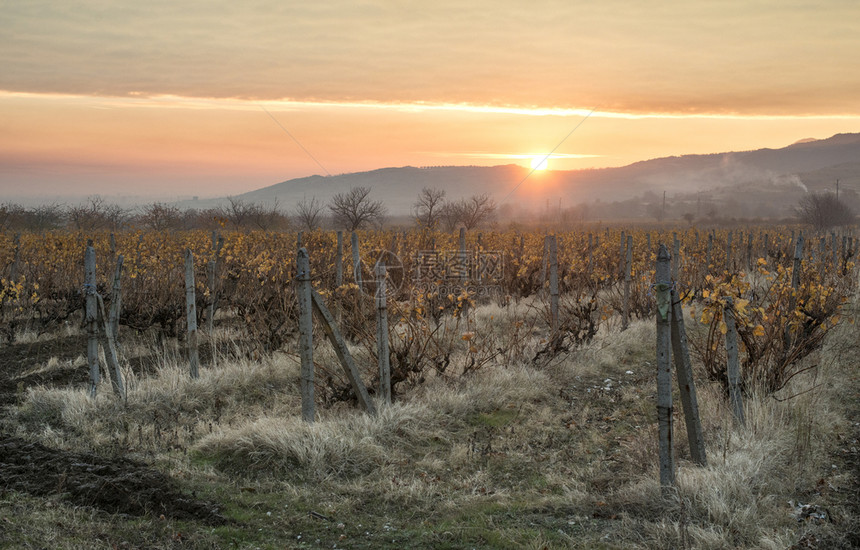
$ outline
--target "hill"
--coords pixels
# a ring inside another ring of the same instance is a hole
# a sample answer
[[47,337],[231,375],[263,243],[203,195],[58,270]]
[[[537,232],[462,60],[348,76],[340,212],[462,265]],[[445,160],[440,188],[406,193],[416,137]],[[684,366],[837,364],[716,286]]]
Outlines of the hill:
[[[860,208],[860,133],[850,133],[819,140],[803,139],[783,148],[708,154],[695,154],[646,160],[615,168],[536,172],[530,175],[528,169],[518,165],[484,166],[398,167],[332,176],[313,176],[290,180],[240,195],[239,200],[268,203],[275,201],[288,211],[304,197],[314,197],[325,204],[336,194],[357,186],[371,187],[371,198],[383,200],[392,215],[407,214],[422,187],[444,189],[449,200],[484,193],[490,194],[500,206],[539,212],[549,204],[569,207],[579,204],[596,205],[603,219],[619,215],[646,216],[665,193],[673,205],[700,216],[707,212],[728,209],[737,217],[780,217],[788,214],[804,193],[835,188],[836,179],[840,181],[840,193],[854,208]],[[605,205],[632,203],[615,211]]]

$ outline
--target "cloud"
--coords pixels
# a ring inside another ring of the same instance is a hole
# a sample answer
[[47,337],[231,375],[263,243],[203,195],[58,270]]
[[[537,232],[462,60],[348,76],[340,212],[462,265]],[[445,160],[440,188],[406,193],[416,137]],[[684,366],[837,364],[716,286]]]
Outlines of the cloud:
[[675,0],[654,4],[626,1],[524,3],[512,0],[457,2],[446,0],[416,4],[396,1],[332,2],[178,2],[159,0],[139,4],[101,0],[73,0],[46,4],[21,0],[4,3],[4,23],[0,33],[0,90],[123,96],[135,92],[150,95],[311,101],[456,104],[581,109],[599,106],[600,111],[629,113],[828,114],[860,113],[860,73],[851,70],[860,40],[851,23],[860,19],[860,3],[832,2],[827,9],[801,3],[731,1],[712,5]]

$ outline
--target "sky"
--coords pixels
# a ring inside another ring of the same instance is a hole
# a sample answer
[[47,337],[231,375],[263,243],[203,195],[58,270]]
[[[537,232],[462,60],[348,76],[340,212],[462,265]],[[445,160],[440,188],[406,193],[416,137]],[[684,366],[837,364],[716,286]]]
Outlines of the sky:
[[533,157],[549,155],[550,170],[619,166],[655,157],[786,146],[798,140],[860,130],[860,3],[854,0],[588,1],[575,0],[365,1],[213,1],[0,0],[0,202],[24,197],[52,201],[92,195],[170,199],[235,195],[296,177],[345,173],[394,166],[531,164]]

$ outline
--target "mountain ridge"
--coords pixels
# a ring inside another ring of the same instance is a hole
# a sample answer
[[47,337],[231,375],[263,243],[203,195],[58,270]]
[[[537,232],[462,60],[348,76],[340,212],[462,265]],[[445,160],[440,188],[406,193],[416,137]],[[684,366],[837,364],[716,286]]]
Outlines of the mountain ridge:
[[649,159],[618,167],[533,172],[521,165],[474,166],[388,167],[367,171],[328,176],[314,175],[288,180],[236,196],[241,200],[251,202],[278,202],[281,208],[292,209],[293,205],[304,198],[315,197],[322,204],[328,203],[335,194],[360,186],[371,187],[371,198],[383,201],[392,215],[407,215],[422,187],[432,187],[444,190],[448,199],[454,200],[476,194],[489,194],[499,205],[514,209],[538,211],[549,203],[564,202],[565,208],[579,204],[633,201],[639,198],[644,210],[648,198],[665,193],[678,201],[695,195],[699,204],[703,199],[724,203],[733,190],[747,197],[737,203],[755,215],[754,201],[760,201],[773,216],[791,210],[803,193],[823,190],[839,179],[841,183],[841,194],[851,205],[860,208],[860,133],[840,133],[824,139],[805,138],[782,148],[681,155]]

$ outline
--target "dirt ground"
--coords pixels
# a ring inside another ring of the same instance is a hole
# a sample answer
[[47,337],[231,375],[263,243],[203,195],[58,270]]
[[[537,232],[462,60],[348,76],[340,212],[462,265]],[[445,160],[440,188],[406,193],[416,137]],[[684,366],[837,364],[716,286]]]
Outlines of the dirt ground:
[[[170,477],[145,464],[123,458],[109,458],[51,448],[0,433],[0,491],[19,491],[37,496],[58,495],[77,505],[90,506],[112,513],[136,516],[150,514],[178,519],[190,519],[209,524],[222,524],[226,520],[219,514],[217,505],[200,501],[182,493]],[[58,369],[26,375],[53,356],[63,360],[75,359],[86,347],[86,336],[68,336],[45,341],[7,345],[0,348],[0,407],[13,404],[27,387],[38,385],[62,386],[73,385],[84,388],[88,382],[87,368]]]
[[144,464],[126,459],[109,459],[90,454],[69,452],[22,440],[11,436],[0,434],[0,477],[3,489],[24,492],[37,496],[60,494],[73,504],[98,508],[110,513],[139,516],[144,514],[163,515],[170,518],[195,520],[214,525],[222,524],[226,521],[219,513],[216,505],[199,501],[190,496],[182,494],[175,482],[166,475]]

